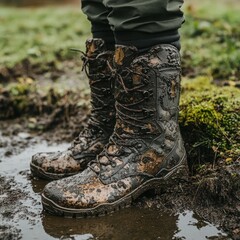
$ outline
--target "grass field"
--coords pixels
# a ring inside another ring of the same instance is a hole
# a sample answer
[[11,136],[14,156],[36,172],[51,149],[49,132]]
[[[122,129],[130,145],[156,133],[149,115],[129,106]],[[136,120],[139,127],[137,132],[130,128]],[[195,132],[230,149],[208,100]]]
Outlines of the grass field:
[[[86,38],[90,36],[90,28],[89,24],[78,8],[55,8],[23,9],[7,8],[1,7],[0,12],[0,68],[8,67],[11,68],[27,58],[33,64],[45,65],[48,63],[64,59],[72,59],[75,55],[68,49],[73,48],[84,49],[84,42]],[[201,73],[210,74],[216,79],[233,80],[239,80],[240,52],[240,29],[239,4],[235,1],[208,1],[204,0],[200,2],[187,0],[185,4],[186,22],[182,28],[182,41],[183,71],[185,75],[195,76]]]

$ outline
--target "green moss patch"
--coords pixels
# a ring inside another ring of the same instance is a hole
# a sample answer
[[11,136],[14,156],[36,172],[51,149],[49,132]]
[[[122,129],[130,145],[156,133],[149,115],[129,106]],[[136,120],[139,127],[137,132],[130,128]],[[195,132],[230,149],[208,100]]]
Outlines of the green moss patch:
[[210,156],[212,156],[211,161],[220,157],[226,159],[226,163],[236,160],[240,155],[240,90],[232,87],[217,87],[210,83],[210,79],[207,77],[199,77],[192,80],[186,79],[183,81],[183,85],[181,101],[180,122],[182,131],[190,156],[191,161],[194,163],[204,163],[200,160],[209,160]]

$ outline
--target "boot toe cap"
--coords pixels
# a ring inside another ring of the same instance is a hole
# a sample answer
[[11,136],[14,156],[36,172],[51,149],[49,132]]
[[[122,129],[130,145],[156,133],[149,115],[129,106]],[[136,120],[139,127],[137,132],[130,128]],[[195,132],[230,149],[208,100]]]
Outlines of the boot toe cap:
[[43,200],[43,207],[46,202],[49,210],[49,204],[52,211],[58,210],[64,212],[70,212],[73,214],[78,213],[82,211],[90,212],[92,211],[98,213],[97,208],[101,209],[102,206],[107,205],[116,201],[121,198],[125,195],[131,190],[132,184],[130,179],[126,179],[115,183],[109,184],[104,184],[101,182],[96,174],[88,169],[79,174],[60,180],[52,182],[46,185],[44,190],[42,194]]
[[41,165],[42,167],[43,162],[44,162],[54,154],[53,152],[40,152],[42,153],[37,153],[32,156],[32,158],[31,163],[35,165],[40,167]]

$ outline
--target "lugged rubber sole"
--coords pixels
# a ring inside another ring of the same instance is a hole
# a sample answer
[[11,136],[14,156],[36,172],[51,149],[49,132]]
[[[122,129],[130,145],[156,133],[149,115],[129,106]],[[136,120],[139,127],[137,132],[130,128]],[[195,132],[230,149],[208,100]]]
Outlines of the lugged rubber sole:
[[[142,184],[137,188],[130,193],[121,198],[114,202],[110,203],[104,203],[92,208],[85,208],[81,209],[67,208],[61,206],[57,204],[53,201],[42,194],[42,199],[43,209],[51,214],[71,218],[75,218],[94,217],[103,216],[114,212],[126,207],[130,206],[132,202],[145,192],[149,190],[153,190],[157,193],[161,192],[162,189],[168,187],[173,184],[178,184],[182,180],[186,181],[188,178],[188,170],[185,164],[177,167],[170,172],[166,176],[159,178],[154,178],[147,181]],[[185,160],[183,158],[181,162],[185,162],[186,158],[184,155]]]
[[72,173],[66,173],[60,174],[52,173],[44,171],[45,170],[38,166],[37,166],[31,162],[30,164],[30,168],[33,176],[34,176],[47,180],[57,180],[71,176],[75,175],[76,174],[80,172]]

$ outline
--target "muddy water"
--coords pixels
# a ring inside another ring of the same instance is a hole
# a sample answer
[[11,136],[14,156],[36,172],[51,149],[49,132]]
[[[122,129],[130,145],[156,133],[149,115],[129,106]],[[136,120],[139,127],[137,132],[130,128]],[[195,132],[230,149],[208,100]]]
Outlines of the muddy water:
[[[41,151],[53,151],[66,148],[68,144],[50,145],[41,139],[30,136],[27,133],[17,134],[26,141],[28,146],[23,149],[13,149],[13,152],[6,151],[6,147],[0,147],[0,177],[5,177],[5,180],[10,180],[10,187],[4,192],[0,192],[0,203],[9,199],[9,204],[5,205],[0,205],[0,225],[8,224],[7,225],[21,230],[20,235],[24,240],[41,239],[74,239],[78,240],[95,239],[117,240],[160,239],[166,240],[173,239],[199,240],[204,239],[228,239],[225,233],[213,225],[200,219],[193,211],[187,210],[184,212],[172,215],[167,214],[157,209],[150,208],[144,209],[137,207],[132,207],[105,217],[84,219],[69,219],[52,216],[42,212],[40,193],[47,182],[32,178],[30,174],[29,167],[30,156],[36,152]],[[10,199],[14,196],[8,195],[8,191],[15,191],[19,197],[13,201]],[[0,135],[1,142],[7,142],[8,139]]]

